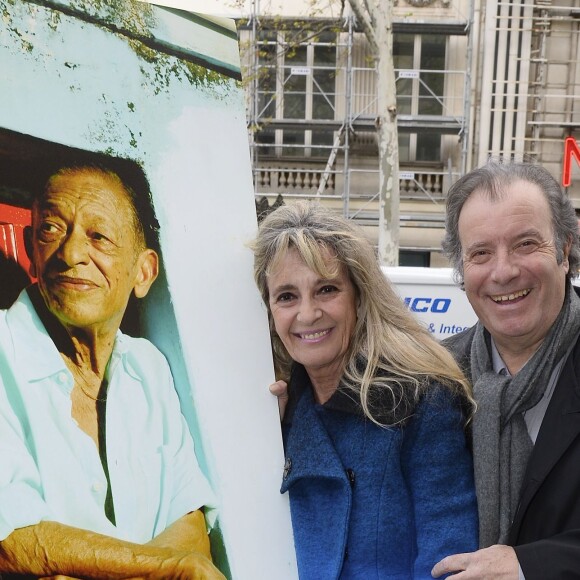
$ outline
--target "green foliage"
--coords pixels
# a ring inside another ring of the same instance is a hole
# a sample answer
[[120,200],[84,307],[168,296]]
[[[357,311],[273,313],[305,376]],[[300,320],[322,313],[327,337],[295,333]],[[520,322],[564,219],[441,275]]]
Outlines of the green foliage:
[[[31,39],[36,33],[19,28],[27,18],[37,18],[41,12],[52,32],[58,34],[66,12],[75,17],[113,33],[125,42],[143,63],[140,67],[144,79],[143,86],[147,90],[147,83],[154,94],[169,91],[172,81],[185,82],[197,88],[226,90],[233,85],[232,81],[226,76],[184,59],[176,57],[150,47],[155,41],[152,31],[156,24],[154,9],[150,4],[137,0],[73,0],[70,10],[46,6],[40,7],[27,0],[0,0],[0,12],[4,28],[12,38],[10,45],[27,53],[33,53],[35,48]],[[68,61],[65,66],[72,69],[76,66]],[[20,12],[21,18],[15,17]]]
[[135,53],[149,66],[141,65],[140,70],[142,74],[151,84],[154,94],[169,90],[172,80],[186,81],[192,86],[199,88],[213,89],[221,87],[226,88],[231,87],[231,80],[226,76],[189,61],[178,59],[150,48],[144,44],[134,40],[129,40],[130,44]]
[[2,35],[2,27],[11,37],[15,42],[15,47],[20,47],[23,52],[31,53],[33,49],[33,45],[20,31],[14,23],[14,19],[13,14],[16,3],[16,0],[0,0],[0,11],[2,23],[0,30],[0,39]]
[[152,6],[148,3],[137,0],[74,0],[74,8],[77,10],[100,20],[103,24],[126,31],[135,35],[148,35],[150,30],[155,24],[155,20]]

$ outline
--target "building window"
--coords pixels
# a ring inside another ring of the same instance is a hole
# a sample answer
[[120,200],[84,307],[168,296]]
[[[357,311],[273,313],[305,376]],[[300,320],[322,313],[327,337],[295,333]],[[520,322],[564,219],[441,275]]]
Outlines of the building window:
[[[325,126],[323,121],[343,121],[344,111],[336,113],[338,103],[337,82],[337,33],[327,31],[314,34],[307,31],[271,30],[266,29],[259,32],[258,51],[258,78],[257,121],[258,129],[253,138],[261,157],[311,158],[328,159],[335,140],[337,125]],[[399,131],[399,158],[402,163],[441,163],[441,131],[421,129],[421,117],[438,117],[446,114],[444,104],[447,37],[443,35],[428,35],[396,33],[394,37],[393,54],[397,80],[397,107],[399,116],[408,116],[416,120],[416,127]],[[354,86],[354,95],[365,90],[364,86]]]
[[[397,77],[397,109],[399,115],[420,116],[440,116],[444,114],[443,104],[444,100],[446,56],[446,36],[429,35],[395,34],[393,46],[394,63]],[[399,132],[399,158],[402,163],[419,162],[441,162],[441,133],[436,131]]]
[[430,251],[425,251],[399,250],[399,266],[430,267]]
[[[336,96],[336,33],[324,32],[317,34],[302,44],[294,32],[282,31],[261,31],[258,45],[259,67],[258,123],[260,128],[254,136],[261,156],[310,157],[328,157],[334,141],[334,129],[326,127],[317,127],[310,121],[335,119]],[[299,127],[300,121],[309,125],[304,128]]]

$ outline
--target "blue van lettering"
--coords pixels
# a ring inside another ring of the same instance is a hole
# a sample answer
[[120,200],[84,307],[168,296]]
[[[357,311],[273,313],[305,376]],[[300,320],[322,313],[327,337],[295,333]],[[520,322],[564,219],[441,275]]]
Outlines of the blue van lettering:
[[438,313],[444,313],[448,311],[451,303],[451,299],[447,298],[439,298],[434,300],[431,308],[431,312]]
[[429,312],[439,314],[447,313],[451,305],[451,298],[435,298],[435,299],[424,297],[419,297],[415,298],[409,297],[404,298],[404,302],[409,309],[413,312],[424,313]]
[[469,328],[468,326],[459,326],[455,324],[451,325],[440,324],[439,330],[439,334],[444,335],[448,334],[451,335],[461,332]]
[[[429,309],[429,304],[431,303],[431,299],[429,298],[415,298],[412,303],[411,306],[411,310],[414,312],[427,312]],[[425,306],[420,306],[421,302],[425,304]]]

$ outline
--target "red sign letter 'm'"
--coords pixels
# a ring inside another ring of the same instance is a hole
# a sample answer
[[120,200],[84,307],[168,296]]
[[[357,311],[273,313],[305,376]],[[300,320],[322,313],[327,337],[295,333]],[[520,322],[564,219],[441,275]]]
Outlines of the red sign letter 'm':
[[565,187],[569,187],[571,183],[571,159],[573,156],[577,163],[580,164],[580,149],[576,141],[572,136],[565,139],[565,145],[563,165],[562,185]]

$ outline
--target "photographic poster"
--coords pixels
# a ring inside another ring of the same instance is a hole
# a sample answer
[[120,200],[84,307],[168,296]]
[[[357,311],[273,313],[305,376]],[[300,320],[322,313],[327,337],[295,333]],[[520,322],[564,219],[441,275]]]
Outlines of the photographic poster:
[[161,272],[146,298],[126,314],[125,331],[150,339],[168,359],[183,412],[193,436],[198,460],[217,497],[211,540],[214,560],[226,576],[238,579],[297,578],[287,497],[279,494],[284,459],[276,401],[266,389],[273,378],[267,316],[252,277],[252,255],[247,246],[257,228],[235,22],[231,20],[132,0],[0,0],[0,219],[2,230],[2,308],[7,308],[27,282],[28,265],[23,238],[33,197],[46,179],[48,169],[73,157],[99,155],[128,159],[139,164],[148,180],[159,227]]

